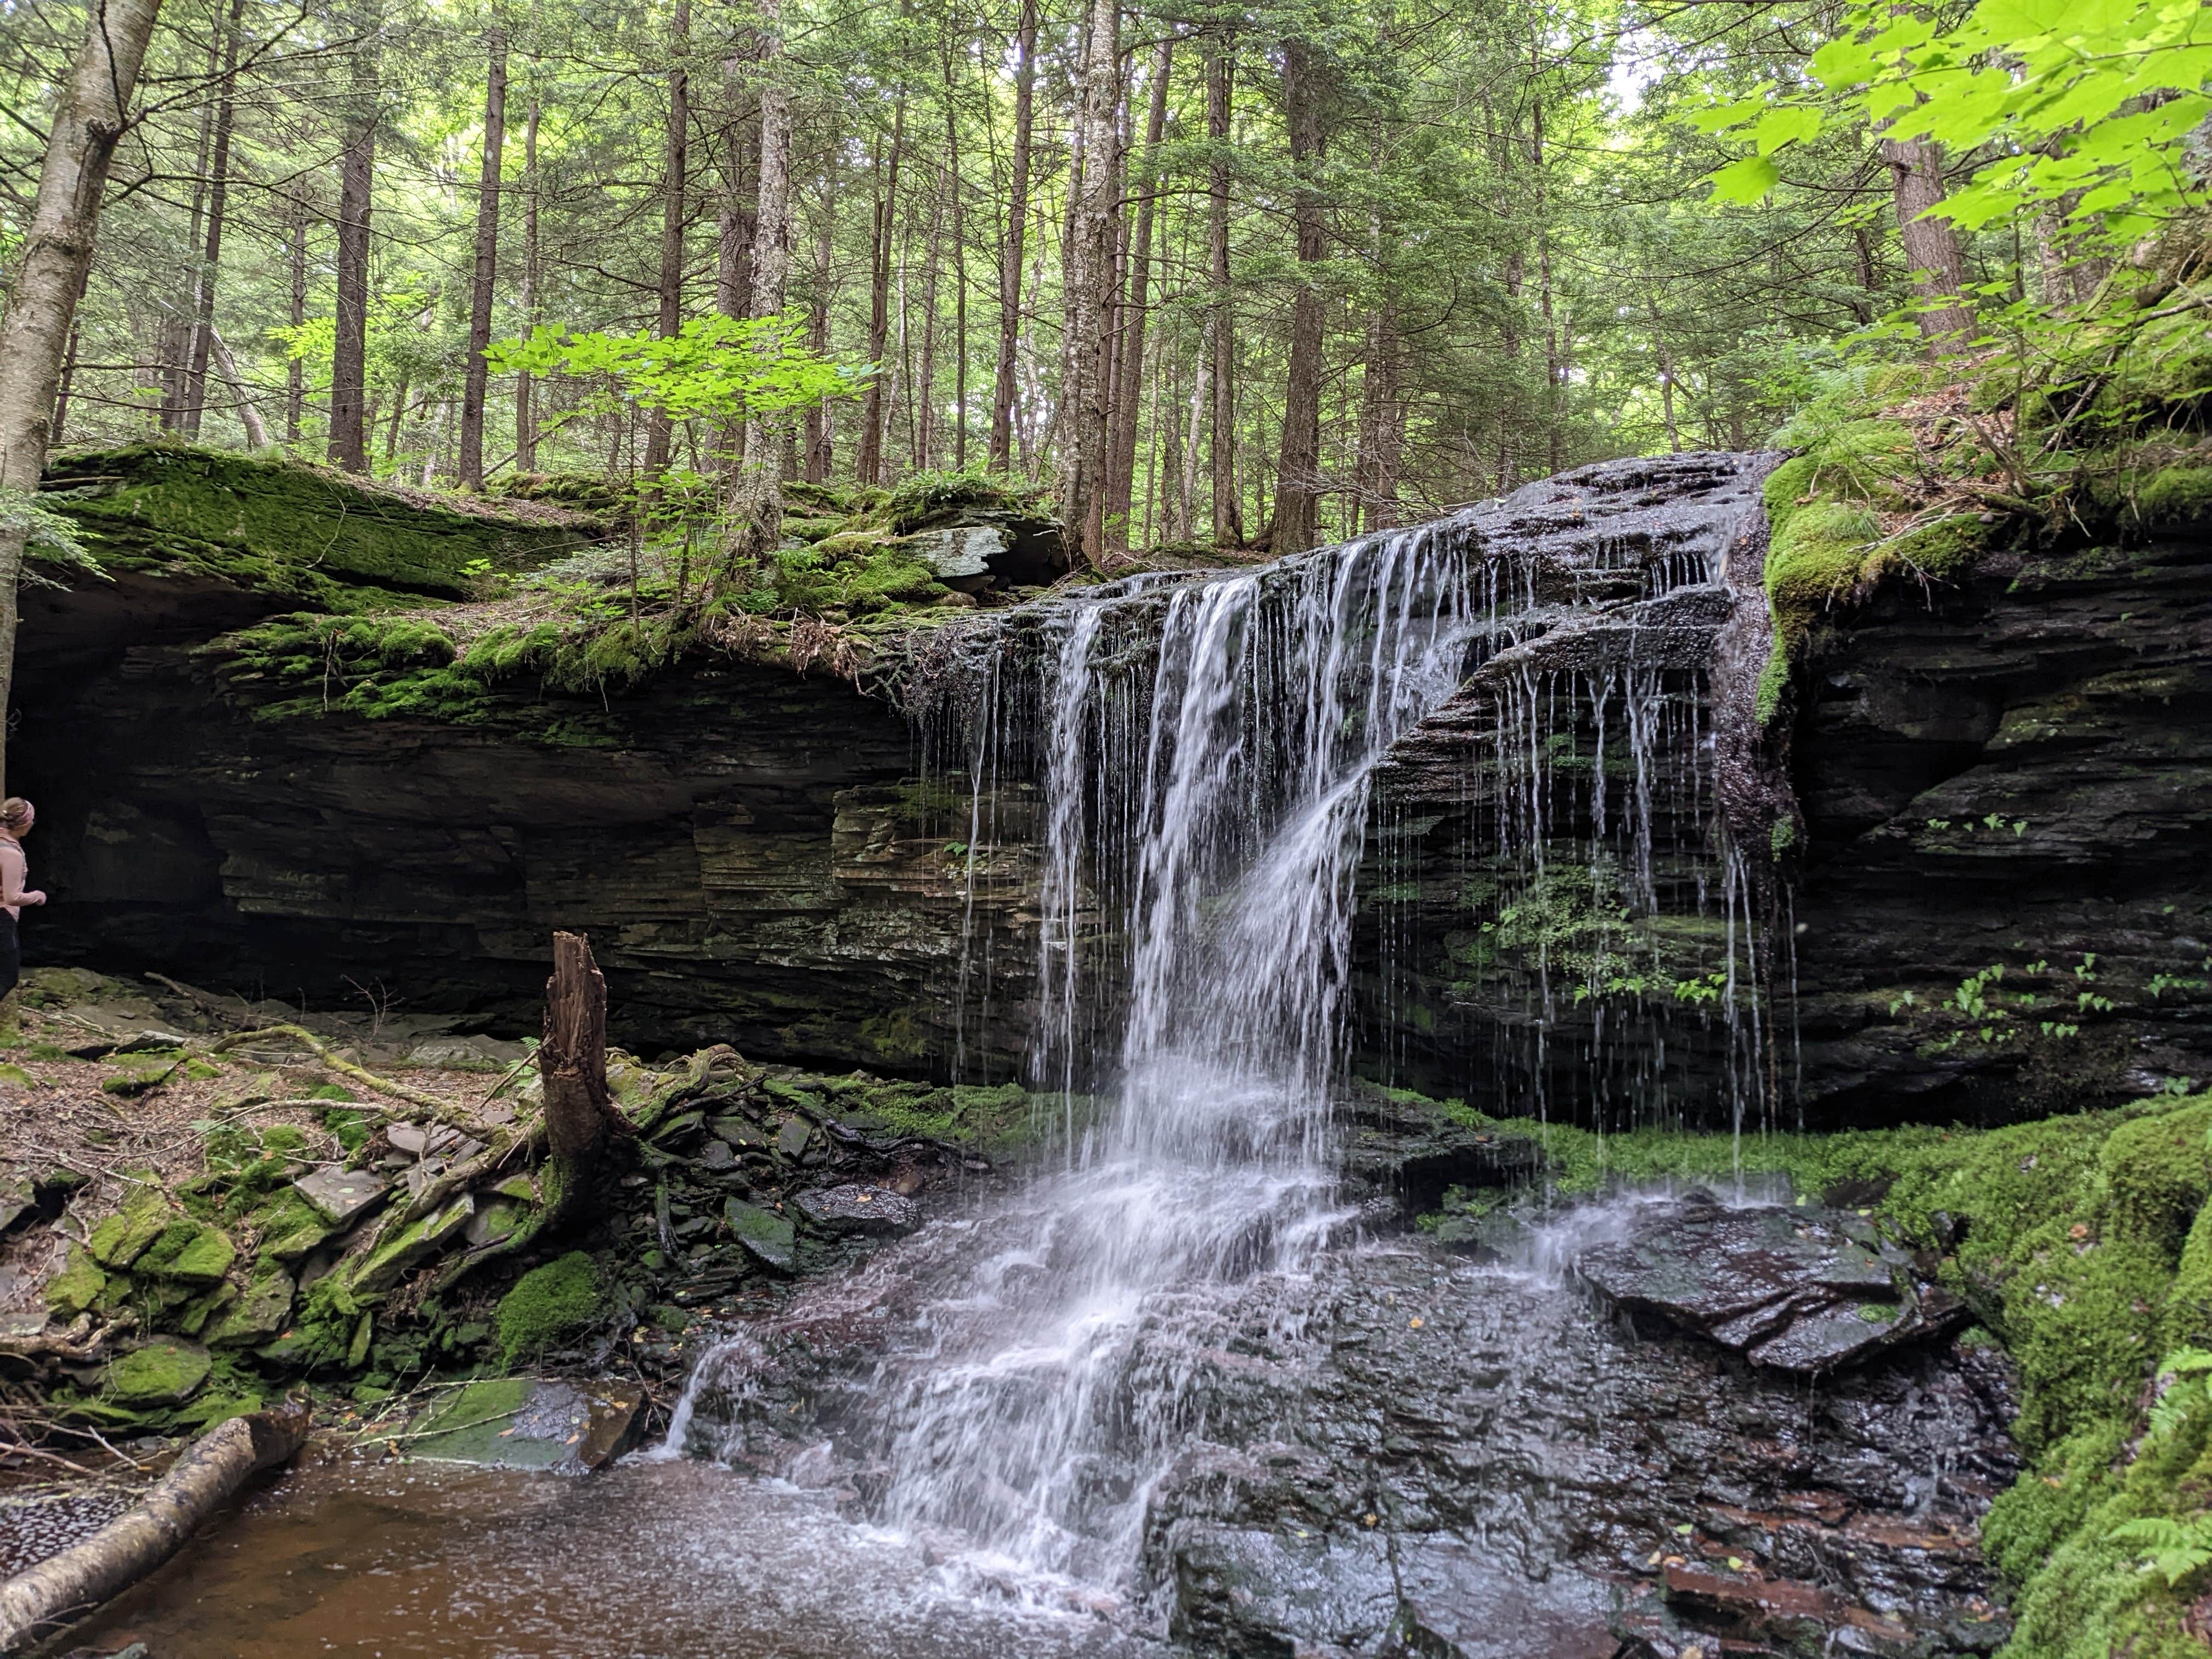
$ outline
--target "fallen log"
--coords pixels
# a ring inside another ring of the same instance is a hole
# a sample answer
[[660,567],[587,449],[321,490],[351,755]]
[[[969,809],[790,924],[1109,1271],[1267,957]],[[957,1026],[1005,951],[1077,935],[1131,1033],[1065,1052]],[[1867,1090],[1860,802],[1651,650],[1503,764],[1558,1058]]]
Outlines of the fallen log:
[[305,1442],[310,1415],[304,1404],[230,1419],[202,1436],[135,1506],[85,1540],[20,1572],[0,1586],[0,1651],[12,1651],[36,1632],[92,1610],[160,1565],[255,1472],[289,1460]]

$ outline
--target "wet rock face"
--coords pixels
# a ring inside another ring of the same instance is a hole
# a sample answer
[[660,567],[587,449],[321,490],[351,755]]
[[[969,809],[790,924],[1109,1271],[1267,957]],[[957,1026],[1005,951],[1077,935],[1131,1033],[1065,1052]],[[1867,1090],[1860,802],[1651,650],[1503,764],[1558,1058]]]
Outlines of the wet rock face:
[[[1115,1510],[1156,1455],[1170,1458],[1150,1492],[1118,1616],[1208,1656],[1389,1655],[1676,1659],[1683,1654],[1932,1656],[1992,1650],[2007,1631],[1974,1541],[1978,1517],[2019,1467],[2003,1428],[2014,1408],[2008,1366],[1993,1351],[1923,1343],[1814,1384],[1681,1334],[1647,1334],[1547,1274],[1471,1261],[1408,1241],[1328,1252],[1307,1273],[1175,1290],[1148,1303],[1126,1366],[1097,1406],[1125,1424],[1124,1454],[1083,1472],[1103,1515]],[[976,1249],[994,1223],[933,1228],[746,1331],[697,1398],[692,1447],[844,1495],[849,1513],[864,1516],[882,1490],[902,1408],[926,1392],[946,1317],[930,1288],[945,1253]]]
[[[2212,1072],[2212,535],[1997,556],[1957,587],[1899,583],[1869,602],[1838,608],[1812,642],[1784,744],[1730,723],[1746,695],[1747,623],[1764,605],[1756,589],[1755,458],[1685,457],[1586,470],[1528,489],[1500,510],[1544,550],[1535,581],[1601,598],[1599,609],[1533,623],[1400,744],[1376,777],[1354,988],[1361,1058],[1371,1072],[1504,1115],[1548,1115],[1609,1127],[1668,1121],[1820,1128],[1912,1121],[2006,1121],[2129,1100]],[[1649,598],[1626,575],[1662,570],[1695,525],[1722,582]],[[1802,822],[1761,827],[1786,775]],[[1735,822],[1741,861],[1718,856],[1717,820]],[[1793,884],[1777,896],[1759,873],[1778,852]],[[1740,526],[1724,559],[1711,547],[1716,526]]]
[[[2002,559],[1954,591],[1891,592],[1816,637],[1793,757],[1808,834],[1794,952],[1805,1096],[1823,1118],[1851,1121],[2023,1117],[2140,1097],[2179,1077],[2211,1078],[2212,862],[2212,530],[2136,548],[2094,547]],[[1960,989],[1993,963],[2008,967],[1984,1001],[1999,1018],[1957,1016]]]
[[1691,1646],[1746,1653],[1955,1652],[1962,1628],[1984,1650],[2003,1634],[1972,1542],[1974,1519],[2016,1467],[2001,1427],[2008,1405],[2001,1370],[1978,1358],[1918,1358],[1814,1392],[1685,1340],[1638,1341],[1583,1307],[1509,1274],[1396,1252],[1368,1255],[1328,1285],[1302,1340],[1288,1341],[1248,1320],[1201,1361],[1206,1442],[1184,1454],[1156,1499],[1147,1560],[1167,1581],[1176,1630],[1200,1650],[1232,1653],[1678,1654]]
[[1613,1307],[1693,1332],[1760,1366],[1812,1376],[1866,1363],[1895,1348],[1957,1329],[1967,1322],[1965,1304],[1918,1273],[1911,1258],[1856,1216],[1818,1206],[1725,1206],[1702,1191],[1685,1198],[1635,1206],[1614,1231],[1575,1252],[1574,1273]]

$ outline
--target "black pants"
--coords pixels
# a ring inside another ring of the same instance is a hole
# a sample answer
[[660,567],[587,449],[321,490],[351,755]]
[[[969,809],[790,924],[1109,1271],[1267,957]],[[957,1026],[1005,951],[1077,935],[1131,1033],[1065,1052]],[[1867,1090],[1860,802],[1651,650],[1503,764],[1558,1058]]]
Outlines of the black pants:
[[3,908],[0,908],[0,997],[12,991],[19,982],[21,971],[21,952],[17,919]]

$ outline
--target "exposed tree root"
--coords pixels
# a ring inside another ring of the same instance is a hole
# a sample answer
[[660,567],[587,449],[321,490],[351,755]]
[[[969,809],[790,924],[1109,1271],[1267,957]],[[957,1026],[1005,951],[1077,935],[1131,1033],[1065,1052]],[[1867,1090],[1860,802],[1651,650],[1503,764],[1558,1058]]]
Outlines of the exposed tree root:
[[481,1133],[481,1127],[471,1115],[444,1098],[381,1077],[333,1052],[321,1039],[301,1026],[280,1024],[228,1034],[208,1046],[210,1053],[221,1053],[255,1041],[282,1038],[309,1048],[325,1066],[379,1093],[411,1104],[440,1121],[473,1135]]

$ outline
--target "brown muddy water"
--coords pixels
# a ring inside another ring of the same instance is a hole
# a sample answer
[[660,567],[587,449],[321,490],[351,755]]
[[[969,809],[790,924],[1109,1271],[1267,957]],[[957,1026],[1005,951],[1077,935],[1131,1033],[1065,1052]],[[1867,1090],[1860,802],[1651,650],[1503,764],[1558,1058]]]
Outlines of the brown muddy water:
[[327,1654],[389,1659],[836,1659],[892,1655],[902,1659],[1129,1659],[1154,1651],[1089,1610],[1048,1607],[942,1576],[923,1545],[839,1519],[832,1497],[693,1462],[633,1460],[593,1477],[569,1477],[428,1462],[331,1462],[289,1474],[56,1646],[104,1655],[142,1641],[152,1659],[309,1659]]

